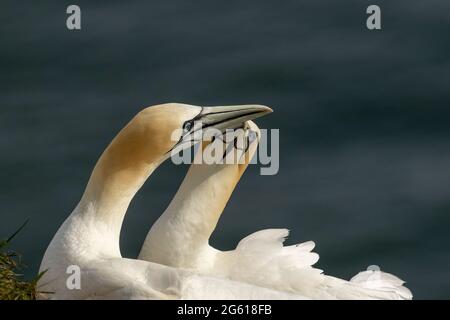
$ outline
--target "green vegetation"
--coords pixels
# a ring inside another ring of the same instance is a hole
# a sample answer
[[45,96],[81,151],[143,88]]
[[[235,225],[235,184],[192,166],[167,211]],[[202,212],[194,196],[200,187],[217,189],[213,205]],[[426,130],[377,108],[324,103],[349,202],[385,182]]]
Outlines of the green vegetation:
[[0,240],[0,300],[32,300],[36,299],[37,293],[36,284],[43,273],[40,274],[31,281],[26,281],[22,279],[22,275],[18,271],[25,266],[21,262],[21,256],[8,248],[12,239],[22,230],[26,223],[25,223],[11,236],[5,240]]

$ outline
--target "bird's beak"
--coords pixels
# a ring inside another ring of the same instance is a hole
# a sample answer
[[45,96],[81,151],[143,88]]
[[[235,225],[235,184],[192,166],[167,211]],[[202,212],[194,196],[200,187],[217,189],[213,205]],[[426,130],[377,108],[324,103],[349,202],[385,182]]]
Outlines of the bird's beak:
[[177,152],[194,144],[202,140],[204,132],[209,129],[215,129],[224,132],[228,129],[234,129],[242,127],[245,122],[251,120],[258,118],[274,111],[270,108],[262,105],[235,105],[233,106],[225,106],[203,107],[200,113],[192,120],[193,124],[191,129],[183,134],[178,142],[171,151]]
[[201,122],[203,129],[211,127],[222,131],[228,129],[234,129],[239,127],[248,120],[252,120],[273,112],[271,108],[261,105],[235,105],[231,106],[203,107],[202,112],[197,117],[196,121]]

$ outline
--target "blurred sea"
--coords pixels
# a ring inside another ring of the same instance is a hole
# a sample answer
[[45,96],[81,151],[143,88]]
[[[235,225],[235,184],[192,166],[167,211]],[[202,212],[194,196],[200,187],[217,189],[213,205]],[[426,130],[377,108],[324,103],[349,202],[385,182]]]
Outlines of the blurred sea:
[[[232,249],[242,237],[262,228],[287,227],[291,229],[290,243],[314,239],[321,258],[317,266],[329,274],[347,278],[373,264],[404,279],[417,298],[450,298],[450,40],[450,1],[376,1],[382,11],[382,31],[370,31],[365,28],[366,8],[372,2],[359,0],[335,1],[161,1],[109,1],[99,5],[85,0],[75,1],[82,9],[82,31],[70,32],[65,27],[67,2],[3,0],[0,19],[0,237],[6,237],[29,217],[29,226],[14,240],[13,247],[23,254],[28,277],[36,272],[45,249],[58,227],[77,204],[95,162],[108,143],[133,115],[145,106],[166,102],[182,102],[201,105],[259,103],[271,106],[276,112],[256,122],[263,128],[280,128],[280,174],[260,177],[257,165],[248,169],[225,211],[211,244],[223,249]],[[155,172],[131,205],[124,224],[121,245],[124,256],[135,257],[148,229],[170,201],[188,168],[167,162]]]

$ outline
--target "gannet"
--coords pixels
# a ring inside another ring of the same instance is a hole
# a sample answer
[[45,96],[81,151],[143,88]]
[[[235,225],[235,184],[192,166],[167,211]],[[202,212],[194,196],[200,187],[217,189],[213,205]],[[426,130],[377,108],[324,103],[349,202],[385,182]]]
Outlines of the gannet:
[[[247,136],[257,136],[254,140],[248,139],[249,146],[246,152],[243,163],[225,164],[192,164],[179,189],[167,208],[151,228],[147,235],[139,255],[139,259],[176,267],[188,268],[207,275],[211,275],[244,282],[280,291],[298,294],[311,299],[412,299],[412,293],[403,286],[403,281],[393,275],[376,270],[363,271],[349,281],[325,275],[318,269],[313,267],[320,257],[312,251],[315,245],[312,241],[290,246],[282,246],[289,233],[287,229],[271,229],[259,231],[241,240],[234,251],[220,251],[209,245],[209,240],[233,191],[255,152],[259,141],[260,131],[254,122],[246,121]],[[200,149],[195,157],[202,157]],[[269,201],[264,196],[260,201]]]
[[[271,111],[268,107],[256,105],[213,107],[202,107],[174,103],[149,107],[137,114],[117,135],[103,153],[95,166],[81,200],[53,237],[45,253],[39,270],[45,273],[38,283],[38,291],[48,293],[40,298],[67,299],[302,299],[302,296],[270,289],[217,277],[203,275],[193,271],[140,260],[123,258],[119,246],[119,237],[123,219],[131,200],[151,173],[169,156],[172,149],[192,141],[195,132],[200,129],[192,123],[199,120],[204,127],[213,127],[218,129],[233,128],[248,120],[256,118]],[[80,287],[72,287],[68,285],[68,277],[77,275],[68,271],[78,269],[79,273]],[[178,129],[182,129],[179,141],[173,141],[171,134]]]

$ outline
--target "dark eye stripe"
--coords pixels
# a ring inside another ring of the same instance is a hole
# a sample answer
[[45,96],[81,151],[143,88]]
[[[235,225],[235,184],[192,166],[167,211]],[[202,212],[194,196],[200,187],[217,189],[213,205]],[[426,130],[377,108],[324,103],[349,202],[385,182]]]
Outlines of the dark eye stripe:
[[183,126],[184,130],[189,131],[190,131],[190,130],[192,127],[192,121],[190,121],[186,122]]

